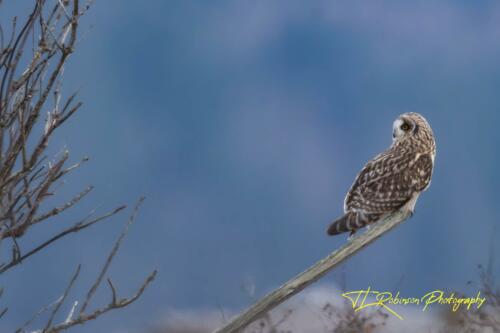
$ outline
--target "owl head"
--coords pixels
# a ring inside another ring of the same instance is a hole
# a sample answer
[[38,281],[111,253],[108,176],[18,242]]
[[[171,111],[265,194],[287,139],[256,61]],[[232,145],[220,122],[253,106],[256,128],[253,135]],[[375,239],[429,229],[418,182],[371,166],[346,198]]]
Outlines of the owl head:
[[402,114],[394,121],[393,126],[393,141],[400,141],[405,139],[416,135],[420,132],[432,133],[430,126],[424,117],[417,113],[411,112]]

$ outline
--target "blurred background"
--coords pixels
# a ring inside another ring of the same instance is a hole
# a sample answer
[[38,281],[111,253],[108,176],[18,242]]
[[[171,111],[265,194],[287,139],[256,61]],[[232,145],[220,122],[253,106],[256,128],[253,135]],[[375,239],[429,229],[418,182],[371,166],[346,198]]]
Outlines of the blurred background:
[[[97,186],[95,192],[45,234],[62,228],[62,224],[76,221],[96,207],[99,212],[122,203],[133,204],[141,194],[148,197],[109,273],[121,295],[131,294],[153,268],[160,270],[157,279],[138,302],[73,331],[78,332],[148,332],[165,324],[173,314],[188,314],[199,319],[205,314],[235,313],[346,242],[345,236],[326,237],[327,224],[342,213],[344,195],[364,163],[390,145],[392,122],[401,113],[413,111],[423,114],[434,129],[438,149],[432,187],[420,197],[414,217],[325,277],[316,288],[340,289],[344,275],[346,289],[399,290],[403,296],[419,297],[434,289],[455,290],[474,296],[477,292],[478,264],[486,264],[490,253],[498,253],[498,210],[500,178],[497,174],[500,114],[500,3],[493,1],[317,1],[106,1],[97,1],[83,20],[81,40],[64,73],[67,95],[77,89],[84,104],[82,111],[62,128],[52,145],[55,155],[67,146],[75,162],[88,155],[91,162],[71,176],[59,191],[60,202],[89,184]],[[103,224],[66,238],[3,277],[2,285],[7,287],[1,300],[11,308],[1,324],[3,332],[16,328],[40,308],[54,301],[62,292],[78,263],[83,265],[74,298],[85,292],[93,281],[128,215],[122,214]],[[108,290],[101,288],[95,307],[109,300]],[[45,235],[28,235],[22,242],[35,242]],[[2,20],[14,5],[3,4]]]

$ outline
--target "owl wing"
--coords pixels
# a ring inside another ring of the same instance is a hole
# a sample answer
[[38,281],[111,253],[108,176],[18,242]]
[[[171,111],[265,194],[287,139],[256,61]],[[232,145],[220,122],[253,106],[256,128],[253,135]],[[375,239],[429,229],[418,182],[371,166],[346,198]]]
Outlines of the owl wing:
[[432,173],[433,166],[433,162],[430,154],[406,154],[402,152],[397,153],[390,150],[377,156],[372,160],[366,164],[357,177],[345,199],[344,208],[346,212],[352,210],[361,210],[366,213],[371,214],[382,214],[394,211],[401,207],[412,197],[413,193],[422,191],[429,185]]

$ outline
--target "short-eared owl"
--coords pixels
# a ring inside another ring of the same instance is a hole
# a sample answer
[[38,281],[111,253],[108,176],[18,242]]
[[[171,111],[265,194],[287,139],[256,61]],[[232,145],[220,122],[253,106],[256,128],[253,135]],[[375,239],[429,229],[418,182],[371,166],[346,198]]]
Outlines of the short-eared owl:
[[412,213],[419,194],[430,186],[436,151],[434,136],[430,126],[424,117],[416,113],[406,113],[399,116],[393,123],[393,143],[386,151],[378,155],[366,164],[357,177],[346,196],[344,203],[344,210],[345,214],[330,225],[327,231],[329,235],[333,235],[349,231],[353,234],[358,229],[377,221],[391,213],[401,209],[407,210]]

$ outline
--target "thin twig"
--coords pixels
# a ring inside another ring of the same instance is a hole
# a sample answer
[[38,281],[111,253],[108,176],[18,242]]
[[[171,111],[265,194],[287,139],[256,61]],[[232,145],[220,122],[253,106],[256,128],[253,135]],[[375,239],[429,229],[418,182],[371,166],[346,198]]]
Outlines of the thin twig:
[[93,190],[93,186],[88,186],[88,187],[78,194],[72,199],[63,205],[59,207],[55,207],[51,210],[50,211],[39,216],[34,218],[31,224],[35,224],[40,222],[46,219],[54,216],[57,215],[73,206],[77,203],[90,192]]
[[124,238],[128,232],[129,227],[135,220],[138,210],[140,206],[144,200],[143,196],[138,202],[135,207],[128,221],[128,222],[115,243],[98,277],[93,285],[89,290],[87,294],[86,298],[80,310],[80,314],[83,314],[90,302],[100,284],[120,246]]
[[67,297],[76,280],[79,275],[81,267],[79,264],[74,274],[65,290],[63,294],[58,301],[56,306],[52,312],[48,320],[44,330],[46,330],[50,328],[54,319],[62,304],[63,304]]

